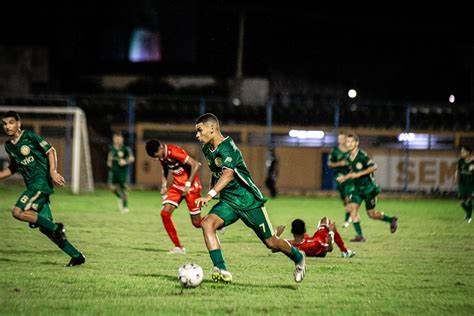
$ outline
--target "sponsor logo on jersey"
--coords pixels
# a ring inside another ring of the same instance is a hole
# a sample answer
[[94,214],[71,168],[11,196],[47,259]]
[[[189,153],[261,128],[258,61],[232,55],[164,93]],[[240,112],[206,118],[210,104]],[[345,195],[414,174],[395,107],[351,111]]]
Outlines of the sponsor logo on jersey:
[[20,150],[21,154],[25,156],[29,155],[31,151],[29,147],[27,145],[23,145]]
[[220,157],[216,157],[214,161],[216,166],[220,168],[221,166],[222,168],[223,162],[222,164],[222,159]]
[[27,165],[34,161],[35,160],[33,156],[29,156],[27,157],[20,162],[21,164],[26,166]]
[[360,168],[361,170],[363,166],[362,163],[358,162],[357,164],[356,162],[356,169],[360,170]]

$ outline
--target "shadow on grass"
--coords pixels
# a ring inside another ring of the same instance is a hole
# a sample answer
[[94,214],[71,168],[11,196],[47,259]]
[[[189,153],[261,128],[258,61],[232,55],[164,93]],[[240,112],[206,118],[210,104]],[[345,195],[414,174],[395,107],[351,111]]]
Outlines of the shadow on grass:
[[44,255],[45,254],[52,254],[57,253],[57,250],[32,250],[26,249],[28,250],[10,249],[0,249],[0,254],[10,255],[21,254],[40,254]]
[[143,251],[150,252],[168,252],[169,250],[153,248],[131,248],[131,249]]
[[[226,285],[233,288],[237,287],[254,288],[265,288],[269,289],[273,288],[277,289],[281,289],[298,290],[298,286],[296,285],[285,284],[281,285],[273,285],[255,284],[235,282],[229,285]],[[130,276],[143,277],[147,277],[158,278],[174,282],[177,282],[178,280],[176,276],[167,275],[163,274],[154,273],[152,274],[130,274]],[[204,279],[203,283],[220,286],[212,280]],[[223,283],[222,286],[226,286]]]

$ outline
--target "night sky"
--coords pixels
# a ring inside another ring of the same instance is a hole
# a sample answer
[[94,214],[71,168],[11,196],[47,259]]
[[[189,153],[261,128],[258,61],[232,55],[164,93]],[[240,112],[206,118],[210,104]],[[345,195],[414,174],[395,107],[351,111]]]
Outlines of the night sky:
[[[376,8],[305,7],[294,1],[276,5],[273,1],[256,4],[242,4],[238,1],[209,1],[205,2],[155,1],[142,0],[111,5],[77,2],[73,5],[62,3],[57,6],[43,3],[29,6],[4,7],[2,13],[9,12],[1,22],[0,45],[37,45],[49,47],[51,70],[55,75],[64,77],[106,73],[140,73],[158,76],[165,74],[207,74],[225,78],[235,73],[239,12],[245,12],[246,25],[243,75],[269,77],[283,75],[293,78],[305,78],[321,84],[335,84],[358,88],[361,96],[384,99],[446,102],[449,95],[454,94],[460,103],[472,102],[474,45],[473,26],[468,9],[443,7],[427,10],[411,8],[409,4],[392,7],[386,5]],[[130,37],[135,27],[146,27],[161,34],[163,61],[152,64],[133,64],[127,61]]]

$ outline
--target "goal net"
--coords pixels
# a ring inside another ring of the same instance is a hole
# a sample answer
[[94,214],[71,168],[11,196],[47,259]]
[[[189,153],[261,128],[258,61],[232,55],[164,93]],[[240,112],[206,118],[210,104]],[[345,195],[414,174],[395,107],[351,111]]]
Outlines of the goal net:
[[[42,136],[55,147],[58,155],[58,171],[63,175],[74,194],[86,193],[94,191],[94,184],[92,172],[91,159],[87,126],[86,117],[81,108],[74,107],[20,106],[0,106],[0,113],[4,113],[11,110],[19,113],[22,121],[22,128],[35,131],[38,134]],[[0,168],[5,168],[8,164],[8,158],[3,145],[1,146],[0,153],[0,160],[1,164]],[[1,138],[3,144],[8,139],[3,132]],[[16,174],[15,178],[20,177]]]

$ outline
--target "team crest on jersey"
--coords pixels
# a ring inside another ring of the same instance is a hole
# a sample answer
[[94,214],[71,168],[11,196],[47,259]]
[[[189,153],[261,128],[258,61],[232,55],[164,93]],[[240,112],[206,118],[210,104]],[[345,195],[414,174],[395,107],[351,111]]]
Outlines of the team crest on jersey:
[[21,154],[25,156],[29,155],[31,151],[29,147],[26,145],[22,145],[24,146],[21,146],[20,150]]
[[123,158],[124,154],[123,151],[118,151],[117,154],[120,158]]
[[216,157],[214,161],[216,166],[218,167],[222,167],[222,159],[220,157]]
[[363,166],[362,163],[358,162],[357,164],[356,162],[356,169],[360,170],[360,168],[361,170]]

